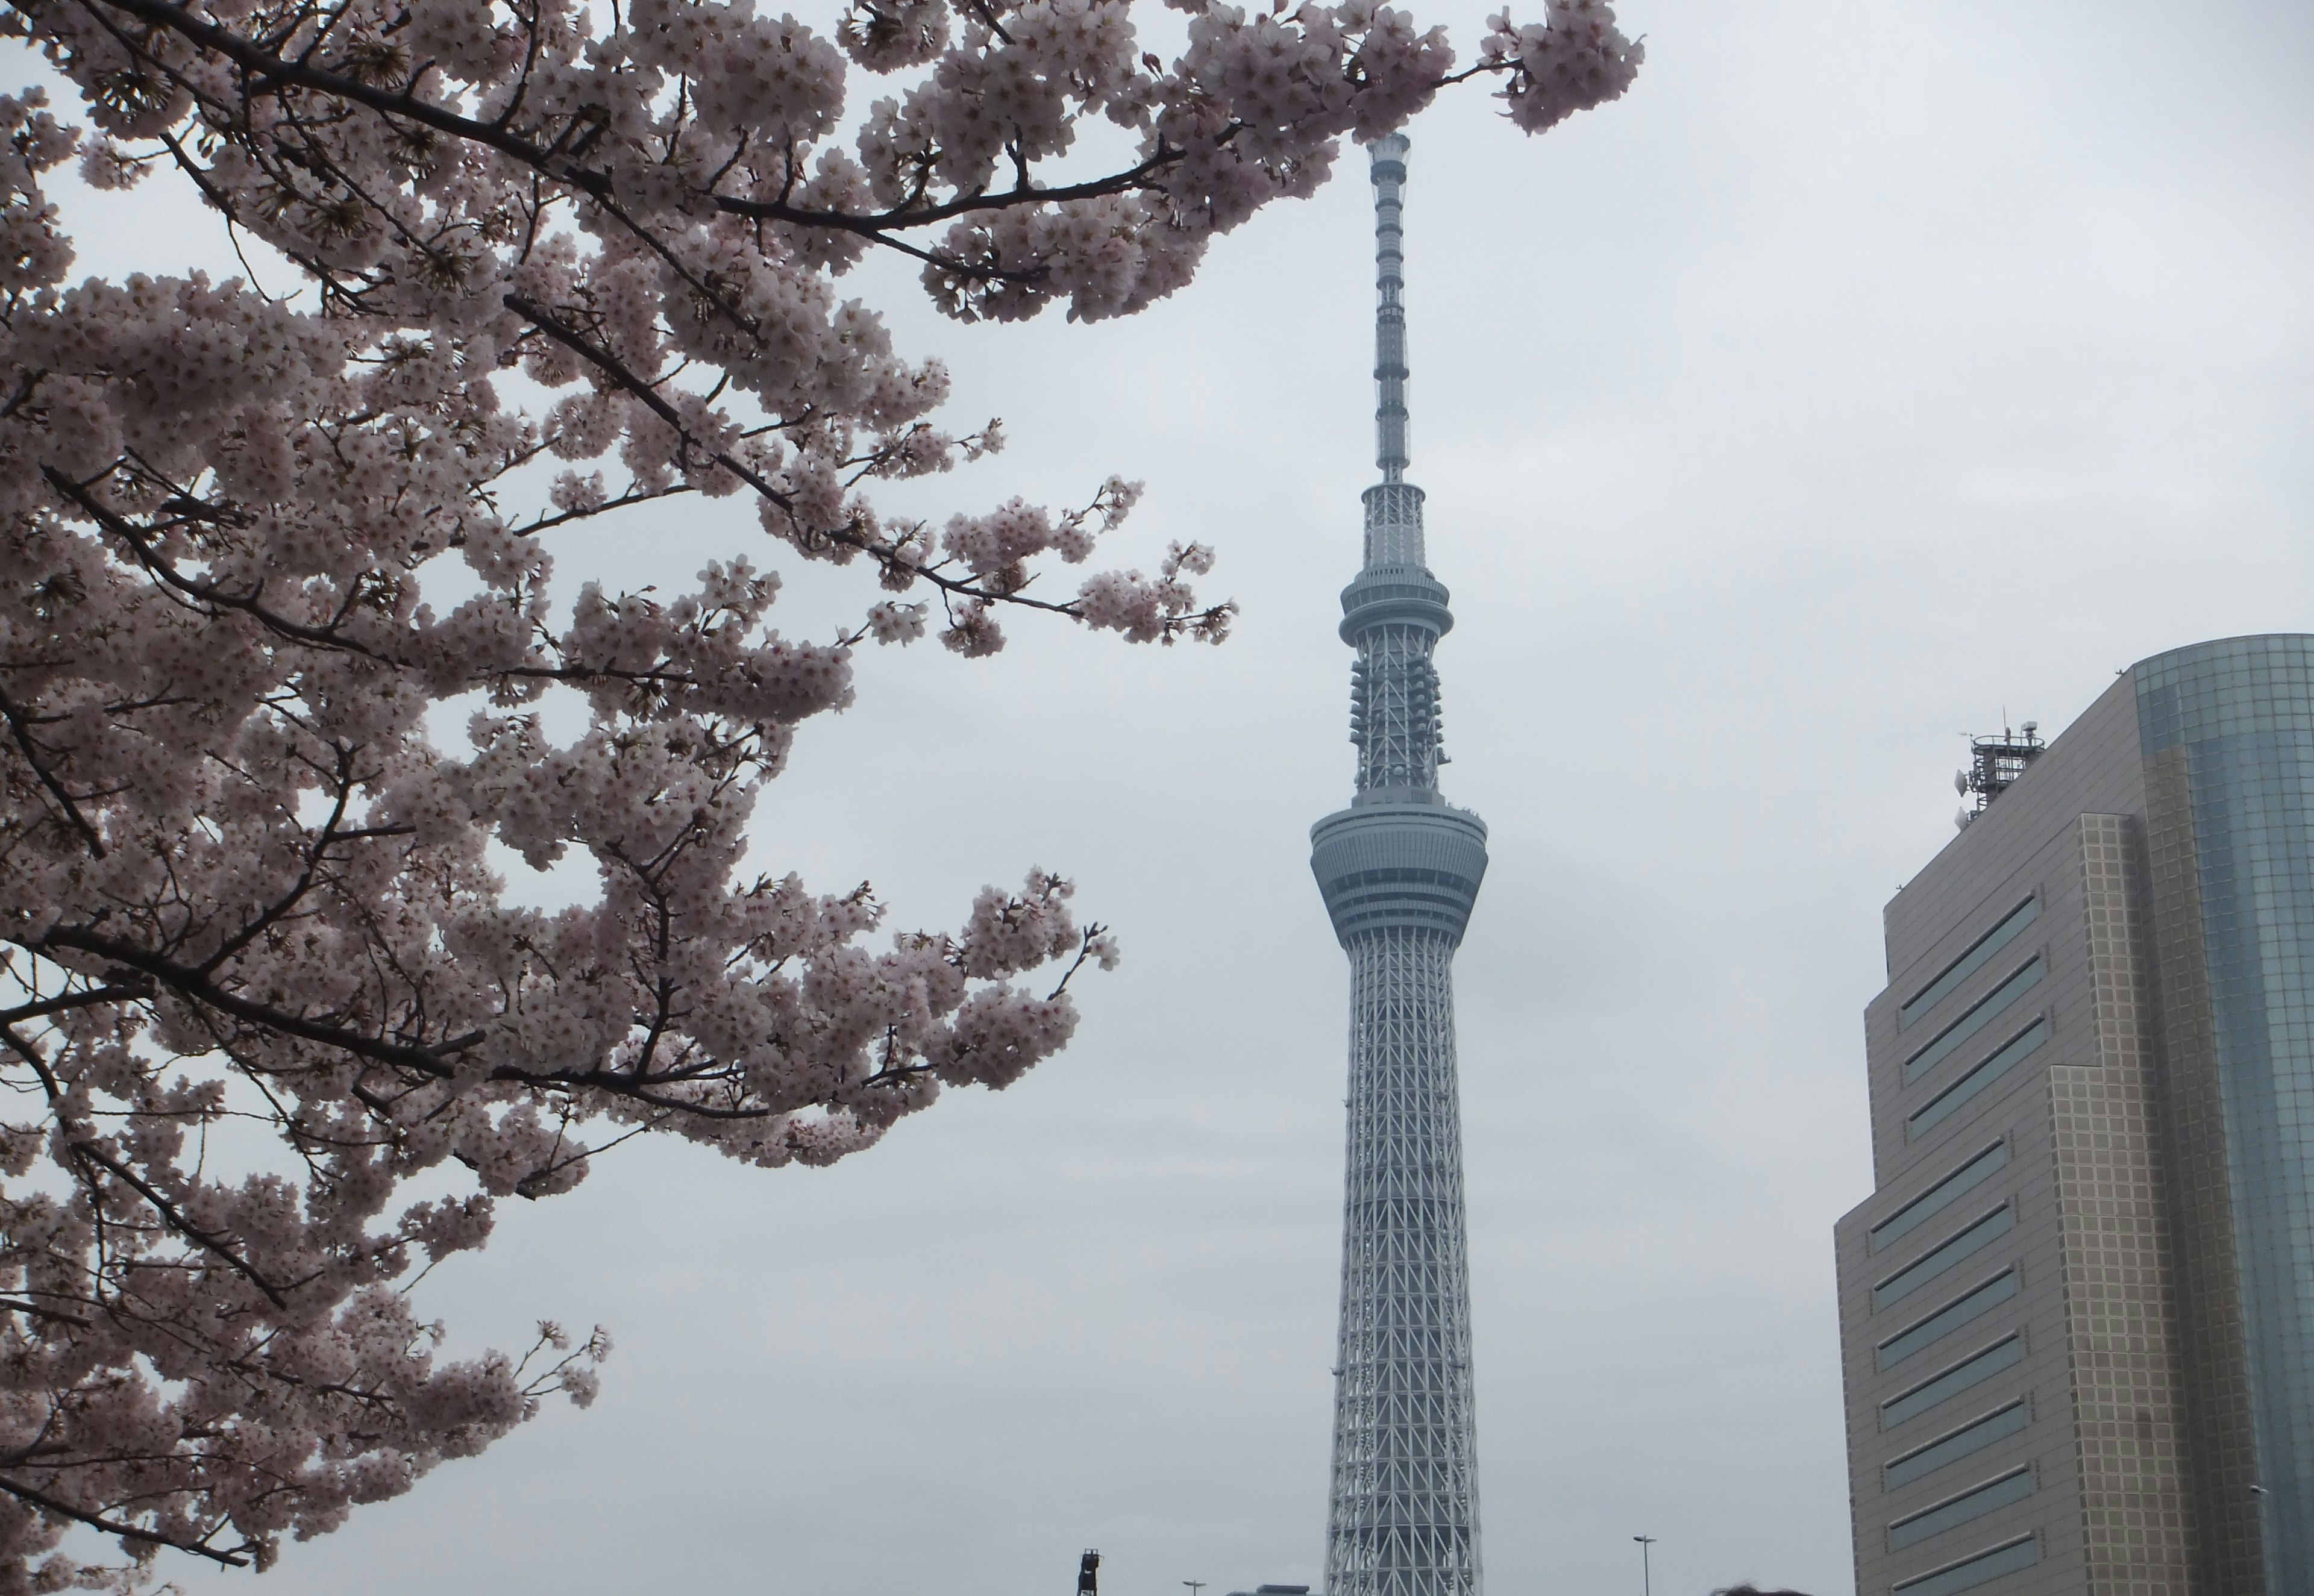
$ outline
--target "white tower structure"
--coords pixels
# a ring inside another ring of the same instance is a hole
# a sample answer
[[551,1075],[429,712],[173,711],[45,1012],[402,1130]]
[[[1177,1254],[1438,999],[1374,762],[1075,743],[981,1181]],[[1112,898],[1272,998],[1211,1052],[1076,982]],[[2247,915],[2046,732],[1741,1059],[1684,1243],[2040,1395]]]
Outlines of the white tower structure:
[[1378,483],[1365,491],[1364,567],[1342,595],[1341,637],[1354,648],[1351,730],[1358,758],[1353,804],[1313,827],[1313,869],[1351,969],[1346,1202],[1327,1565],[1328,1596],[1477,1596],[1480,1581],[1469,1302],[1451,966],[1487,867],[1484,824],[1440,797],[1440,699],[1432,651],[1452,624],[1447,591],[1426,568],[1422,490],[1402,480],[1409,459],[1400,214],[1409,140],[1393,135],[1370,145],[1377,231]]

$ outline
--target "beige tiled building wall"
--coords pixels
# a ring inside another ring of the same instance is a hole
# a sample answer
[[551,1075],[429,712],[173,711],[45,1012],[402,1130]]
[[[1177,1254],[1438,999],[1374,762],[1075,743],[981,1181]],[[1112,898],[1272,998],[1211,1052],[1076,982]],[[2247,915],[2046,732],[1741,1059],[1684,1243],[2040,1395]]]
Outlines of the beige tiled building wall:
[[2156,1113],[2156,1025],[2139,844],[2131,816],[2090,814],[2079,820],[2093,1055],[2089,1063],[2052,1065],[2048,1083],[2072,1419],[2080,1476],[2086,1590],[2100,1596],[2186,1596],[2193,1558],[2185,1464],[2186,1431],[2177,1349],[2177,1302],[2171,1281]]
[[[2193,1589],[2175,1300],[2166,1272],[2167,1221],[2155,1098],[2159,1042],[2159,983],[2151,963],[2144,842],[2145,784],[2133,683],[2124,675],[1888,905],[1889,985],[1865,1013],[1877,1191],[1835,1227],[1859,1596],[2185,1596]],[[1872,1234],[1998,1142],[1999,1171],[1876,1248]],[[1877,1290],[1998,1211],[2007,1211],[2006,1231],[1892,1302]],[[1902,1010],[2029,897],[2036,906],[2027,929],[1903,1023]],[[2040,1041],[1934,1124],[1915,1124],[1919,1112],[2036,1027]],[[1907,1081],[1907,1065],[1956,1022],[1999,1003],[1996,1015]],[[1886,1360],[1950,1309],[1962,1322],[1896,1362]],[[2006,1365],[1936,1401],[1942,1380],[2006,1361]],[[2004,1005],[1996,997],[2031,964],[2038,977]],[[1983,1313],[1966,1305],[2011,1292]]]

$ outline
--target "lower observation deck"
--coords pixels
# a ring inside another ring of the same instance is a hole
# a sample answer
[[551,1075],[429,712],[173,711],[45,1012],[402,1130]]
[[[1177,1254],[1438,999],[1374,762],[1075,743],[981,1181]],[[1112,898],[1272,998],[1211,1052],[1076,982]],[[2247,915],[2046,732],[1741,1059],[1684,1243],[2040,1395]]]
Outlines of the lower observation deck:
[[1346,946],[1366,933],[1392,928],[1441,932],[1457,946],[1462,938],[1488,864],[1485,824],[1475,814],[1448,807],[1432,794],[1427,800],[1369,802],[1330,815],[1312,827],[1312,868],[1338,939]]
[[[1448,603],[1450,591],[1420,564],[1367,565],[1339,595],[1345,616],[1338,628],[1343,641],[1355,645],[1365,632],[1391,623],[1418,625],[1438,638],[1451,630],[1454,622]],[[1395,532],[1419,538],[1418,524],[1410,530],[1387,527],[1376,529],[1386,534]]]

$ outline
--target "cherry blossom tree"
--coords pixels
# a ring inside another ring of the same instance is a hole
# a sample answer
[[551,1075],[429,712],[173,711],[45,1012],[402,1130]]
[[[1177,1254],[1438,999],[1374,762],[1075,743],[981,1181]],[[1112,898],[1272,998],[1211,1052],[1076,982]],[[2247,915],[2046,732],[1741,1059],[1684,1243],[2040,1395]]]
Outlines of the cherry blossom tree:
[[[784,766],[801,720],[850,701],[852,650],[935,634],[965,657],[998,649],[1005,619],[1044,613],[1137,641],[1219,640],[1232,613],[1195,595],[1211,551],[1176,544],[1154,566],[1064,581],[1126,518],[1138,489],[1116,480],[1064,511],[1014,501],[933,525],[881,515],[868,490],[988,454],[1000,434],[941,429],[946,371],[906,357],[837,280],[871,251],[907,256],[939,307],[960,320],[1132,314],[1184,285],[1214,237],[1323,181],[1340,142],[1391,130],[1447,84],[1483,75],[1529,132],[1622,92],[1641,58],[1601,0],[1548,0],[1541,22],[1494,22],[1477,64],[1458,72],[1443,33],[1366,0],[1250,13],[1205,0],[1170,0],[1170,61],[1145,48],[1126,0],[859,0],[817,25],[705,0],[8,0],[6,34],[43,54],[67,121],[39,88],[0,100],[0,1594],[143,1580],[164,1551],[256,1565],[520,1424],[552,1393],[587,1401],[607,1343],[543,1327],[530,1356],[445,1362],[408,1289],[430,1263],[483,1245],[498,1199],[567,1192],[611,1142],[656,1133],[764,1167],[833,1162],[955,1085],[1005,1086],[1069,1039],[1072,974],[1116,953],[1053,874],[981,895],[955,932],[900,931],[871,948],[878,902],[740,870],[752,795]],[[776,553],[870,573],[855,622],[819,643],[772,628],[778,581],[736,550],[676,595],[554,588],[553,553],[573,528],[687,494],[747,499]],[[295,266],[291,297],[196,275],[68,284],[74,252],[42,176],[72,160],[95,188],[192,184],[237,243]],[[591,860],[595,899],[550,913],[511,902],[486,852],[494,840],[534,867]],[[116,1537],[121,1559],[84,1566],[75,1526]],[[557,739],[543,712],[558,700],[583,706],[583,731]]]

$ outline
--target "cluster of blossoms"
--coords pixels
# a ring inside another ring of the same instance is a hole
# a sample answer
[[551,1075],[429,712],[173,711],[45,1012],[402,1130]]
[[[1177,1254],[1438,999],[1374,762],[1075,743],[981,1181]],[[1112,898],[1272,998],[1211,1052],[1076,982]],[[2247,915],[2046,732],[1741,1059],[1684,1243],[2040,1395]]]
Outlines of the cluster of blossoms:
[[1645,57],[1644,45],[1621,35],[1608,0],[1548,0],[1545,22],[1519,26],[1506,13],[1492,15],[1481,51],[1481,65],[1508,72],[1501,94],[1514,124],[1531,134],[1543,131],[1578,111],[1620,97],[1634,80]]
[[[1138,494],[1119,481],[1062,513],[1015,501],[932,527],[880,516],[868,489],[980,457],[1002,437],[937,428],[947,374],[896,355],[879,317],[834,284],[871,249],[912,257],[933,301],[958,318],[1130,314],[1188,281],[1212,237],[1323,180],[1340,138],[1389,131],[1455,76],[1444,38],[1369,0],[1258,14],[1185,0],[1187,45],[1170,65],[1141,48],[1126,0],[856,0],[826,27],[691,0],[12,0],[0,32],[41,48],[89,126],[59,122],[38,91],[0,100],[0,1071],[14,1104],[0,1133],[0,1594],[140,1579],[162,1549],[257,1565],[517,1424],[553,1391],[584,1402],[608,1343],[543,1327],[531,1355],[442,1363],[405,1288],[430,1262],[484,1245],[498,1199],[566,1192],[612,1141],[656,1132],[756,1165],[824,1164],[864,1148],[949,1084],[1005,1085],[1068,1041],[1073,972],[1116,957],[1053,875],[981,895],[956,932],[899,932],[876,951],[877,901],[739,873],[751,802],[809,716],[849,702],[854,648],[938,634],[966,656],[1002,647],[1001,614],[1047,612],[1138,641],[1222,638],[1232,611],[1196,597],[1211,551],[1175,544],[1157,565],[1041,589],[1053,566],[1088,560]],[[810,644],[773,629],[778,580],[735,554],[668,592],[554,591],[552,550],[563,529],[682,494],[747,495],[774,544],[801,558],[870,565],[881,589],[855,627]],[[71,159],[101,189],[171,174],[304,274],[291,301],[195,276],[68,283],[73,252],[41,179]],[[1596,0],[1555,0],[1541,27],[1497,26],[1481,62],[1527,127],[1619,93],[1638,58]],[[486,856],[494,841],[541,869],[579,849],[596,869],[596,900],[549,913],[510,904]],[[1091,118],[1131,152],[1105,175],[1044,182]],[[119,1537],[126,1565],[83,1565],[64,1537],[76,1525]],[[428,717],[455,700],[472,711],[463,749],[437,747]],[[584,731],[548,736],[548,694],[584,702]],[[854,72],[894,79],[891,94],[848,110]],[[411,1201],[408,1183],[458,1172],[457,1195]],[[502,372],[519,372],[534,405],[502,402]]]

